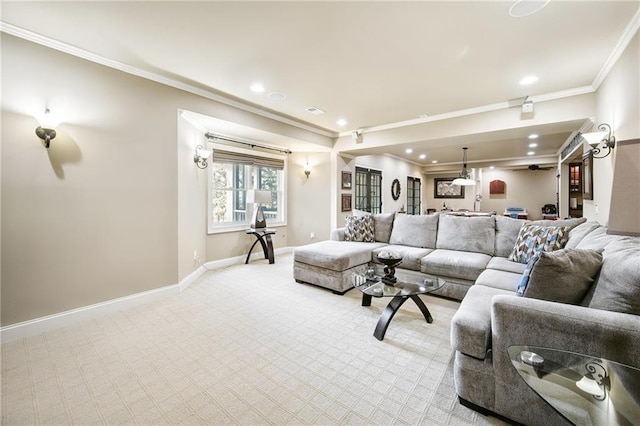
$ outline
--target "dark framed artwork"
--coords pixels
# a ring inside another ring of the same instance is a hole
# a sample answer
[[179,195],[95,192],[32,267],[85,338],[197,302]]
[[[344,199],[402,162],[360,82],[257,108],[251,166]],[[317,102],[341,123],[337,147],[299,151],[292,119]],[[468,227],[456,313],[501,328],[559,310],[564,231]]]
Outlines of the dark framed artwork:
[[342,171],[341,180],[341,188],[344,189],[351,189],[352,187],[352,173],[347,171]]
[[341,200],[342,212],[352,211],[352,195],[350,194],[342,194],[341,196]]
[[582,158],[582,169],[583,173],[582,180],[582,190],[583,200],[593,200],[593,151],[591,150],[584,154]]
[[452,183],[455,178],[434,178],[434,198],[462,199],[465,197],[464,192],[464,186],[458,185],[452,185]]

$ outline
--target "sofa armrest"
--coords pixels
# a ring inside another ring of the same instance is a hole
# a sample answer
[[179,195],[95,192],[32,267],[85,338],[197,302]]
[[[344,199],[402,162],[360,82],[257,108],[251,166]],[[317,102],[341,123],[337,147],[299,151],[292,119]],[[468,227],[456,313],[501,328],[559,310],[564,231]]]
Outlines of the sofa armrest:
[[344,228],[339,228],[331,231],[330,238],[330,240],[339,241],[344,241],[345,228],[343,227]]
[[640,351],[640,316],[594,309],[581,306],[571,305],[508,295],[495,295],[492,300],[492,333],[494,360],[502,359],[508,361],[507,348],[512,345],[524,345],[553,348],[595,356],[634,366],[640,368],[640,362],[637,355]]
[[511,345],[525,345],[551,348],[599,357],[640,368],[640,359],[636,356],[640,351],[640,316],[593,309],[586,307],[564,304],[508,295],[497,295],[492,298],[492,357],[495,376],[495,411],[521,423],[534,425],[555,424],[560,421],[560,416],[552,409],[525,383],[511,363],[507,350]]

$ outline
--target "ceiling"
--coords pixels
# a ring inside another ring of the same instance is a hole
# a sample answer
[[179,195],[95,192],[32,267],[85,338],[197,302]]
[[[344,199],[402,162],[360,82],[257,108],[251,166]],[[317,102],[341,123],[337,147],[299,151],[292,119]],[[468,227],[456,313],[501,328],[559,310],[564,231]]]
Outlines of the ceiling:
[[[536,14],[515,19],[508,14],[513,1],[339,2],[335,1],[181,2],[2,2],[2,22],[174,81],[220,95],[303,124],[329,136],[347,135],[354,129],[394,126],[443,114],[582,88],[592,88],[640,6],[640,1],[552,1]],[[429,157],[418,162],[429,165],[434,158],[441,163],[460,161],[462,144],[468,145],[470,162],[523,156],[518,149],[532,129],[520,129],[430,144]],[[582,123],[568,122],[534,129],[540,136],[536,157],[554,153]],[[414,154],[409,157],[404,150],[409,146],[393,145],[359,152],[390,154],[413,161],[424,146],[413,146]],[[528,87],[518,83],[526,75],[536,75],[540,79]],[[250,89],[253,83],[261,83],[266,90],[259,94]],[[312,106],[323,110],[325,114],[313,115],[305,110]],[[286,99],[274,99],[271,93],[285,94]],[[343,126],[336,124],[341,117],[348,122]],[[280,144],[286,146],[295,142],[283,140]]]

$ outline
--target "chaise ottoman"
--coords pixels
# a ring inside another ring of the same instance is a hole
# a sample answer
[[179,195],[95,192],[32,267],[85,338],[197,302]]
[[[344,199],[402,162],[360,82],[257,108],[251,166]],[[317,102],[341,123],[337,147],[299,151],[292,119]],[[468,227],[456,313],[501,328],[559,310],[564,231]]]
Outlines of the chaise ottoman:
[[368,263],[372,260],[372,250],[388,245],[384,243],[346,242],[329,240],[294,248],[294,279],[299,283],[308,283],[328,289],[337,294],[344,294],[353,287],[351,280],[351,274]]

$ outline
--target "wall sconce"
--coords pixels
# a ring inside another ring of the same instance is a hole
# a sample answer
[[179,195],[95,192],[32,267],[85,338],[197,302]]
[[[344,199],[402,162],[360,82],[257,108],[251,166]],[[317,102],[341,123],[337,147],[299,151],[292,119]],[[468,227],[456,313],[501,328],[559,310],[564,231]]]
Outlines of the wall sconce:
[[[611,133],[611,128],[608,124],[604,123],[598,126],[598,132],[582,133],[581,137],[591,145],[594,158],[604,158],[609,155],[615,146],[615,137]],[[602,155],[599,154],[606,149],[607,151]]]
[[204,170],[208,166],[207,159],[212,155],[213,151],[205,149],[201,144],[196,147],[194,158],[194,163],[196,163],[197,167]]
[[47,150],[50,146],[51,140],[55,138],[57,134],[56,133],[55,128],[58,124],[53,118],[50,112],[49,108],[46,108],[43,116],[37,118],[40,125],[36,128],[35,132],[38,137],[44,141],[44,145]]
[[307,162],[304,167],[304,174],[305,174],[307,179],[308,179],[311,173],[311,167]]

